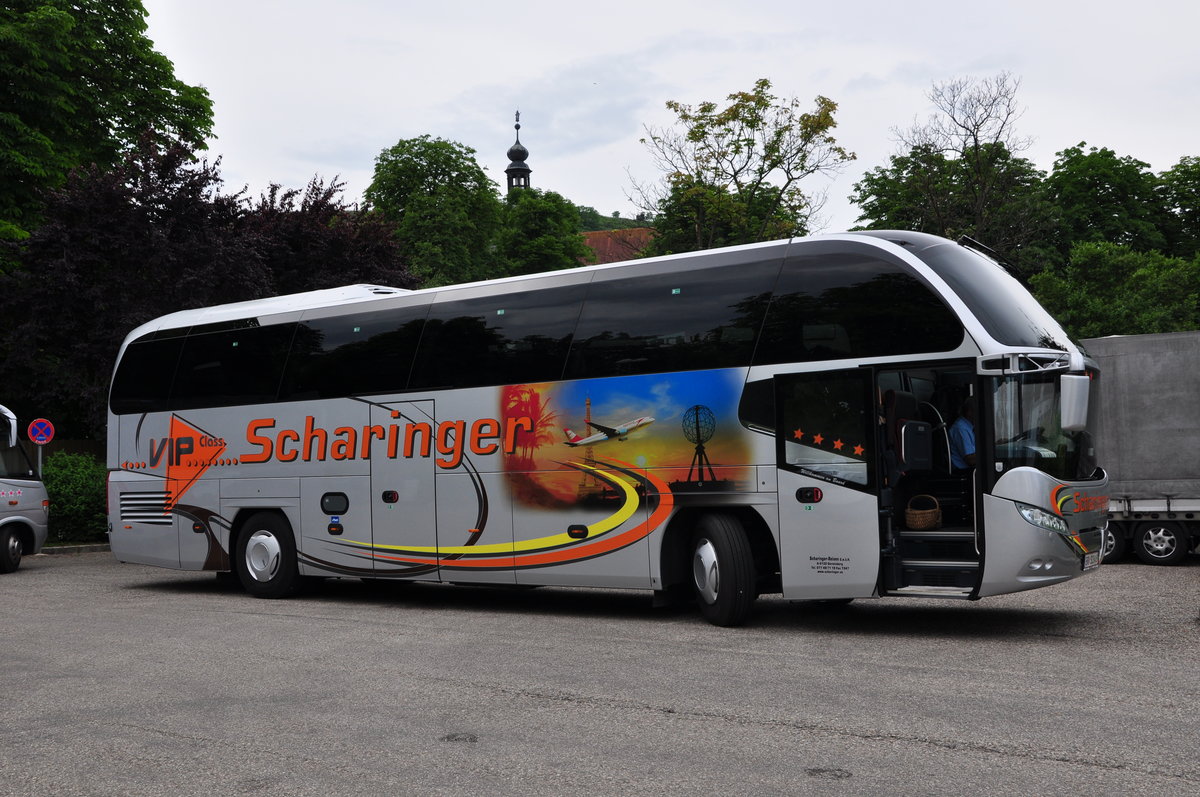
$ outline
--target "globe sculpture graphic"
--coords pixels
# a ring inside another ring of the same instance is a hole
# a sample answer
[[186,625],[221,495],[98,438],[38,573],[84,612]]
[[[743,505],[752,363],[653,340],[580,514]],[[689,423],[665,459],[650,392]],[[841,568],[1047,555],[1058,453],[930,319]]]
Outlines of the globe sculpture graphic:
[[694,405],[685,411],[682,422],[684,433],[689,442],[696,444],[701,444],[710,440],[715,430],[715,417],[713,413],[708,407],[701,405]]
[[682,423],[683,431],[687,440],[695,445],[695,451],[688,477],[688,482],[704,483],[706,471],[709,481],[717,481],[703,444],[712,438],[716,425],[714,413],[708,407],[701,405],[694,405],[684,412]]

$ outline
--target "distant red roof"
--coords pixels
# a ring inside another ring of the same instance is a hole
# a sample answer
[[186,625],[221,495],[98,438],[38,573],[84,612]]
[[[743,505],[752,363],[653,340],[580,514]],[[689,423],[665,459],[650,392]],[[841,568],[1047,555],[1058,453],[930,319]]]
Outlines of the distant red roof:
[[604,264],[633,259],[647,246],[653,235],[653,229],[645,227],[584,232],[585,243],[597,254],[594,264]]

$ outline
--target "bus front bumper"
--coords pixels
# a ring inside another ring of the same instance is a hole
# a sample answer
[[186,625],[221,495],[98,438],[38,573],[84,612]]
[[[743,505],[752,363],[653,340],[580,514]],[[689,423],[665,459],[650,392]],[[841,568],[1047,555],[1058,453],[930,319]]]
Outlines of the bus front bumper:
[[1031,589],[1069,580],[1099,568],[1102,556],[1103,528],[1088,529],[1074,532],[1054,530],[1035,524],[1020,512],[1016,502],[985,495],[986,527],[986,544],[984,573],[979,593],[981,597]]

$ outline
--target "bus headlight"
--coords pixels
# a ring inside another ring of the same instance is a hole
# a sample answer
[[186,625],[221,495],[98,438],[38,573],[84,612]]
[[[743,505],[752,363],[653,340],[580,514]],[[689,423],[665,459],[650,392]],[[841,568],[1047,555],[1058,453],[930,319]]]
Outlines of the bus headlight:
[[1023,518],[1031,524],[1047,530],[1063,534],[1067,534],[1068,528],[1065,520],[1059,516],[1034,506],[1018,503],[1016,507]]

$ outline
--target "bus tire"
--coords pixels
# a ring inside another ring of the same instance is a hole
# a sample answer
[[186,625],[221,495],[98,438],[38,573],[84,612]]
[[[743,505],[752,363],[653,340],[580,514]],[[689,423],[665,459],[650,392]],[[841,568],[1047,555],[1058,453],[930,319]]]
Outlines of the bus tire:
[[1173,565],[1185,558],[1190,546],[1190,538],[1179,524],[1167,521],[1149,521],[1138,526],[1134,539],[1134,550],[1139,559],[1146,564],[1159,565]]
[[273,599],[288,597],[296,591],[300,583],[294,537],[289,523],[280,515],[269,512],[259,512],[247,519],[238,538],[234,564],[239,579],[244,589],[255,597]]
[[692,563],[693,585],[697,603],[703,616],[710,622],[719,626],[736,626],[746,622],[756,596],[756,579],[753,552],[743,526],[735,517],[721,514],[706,514],[700,519],[692,538]]
[[0,573],[10,573],[15,571],[20,567],[23,551],[23,544],[20,536],[14,528],[10,527],[0,530]]
[[1123,559],[1127,552],[1127,543],[1124,526],[1110,521],[1104,533],[1102,551],[1102,563],[1114,563]]

